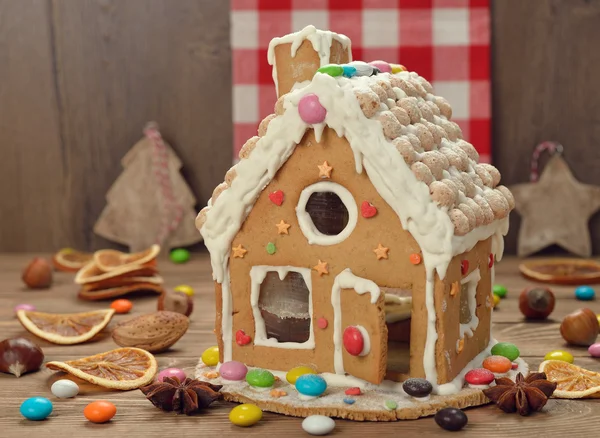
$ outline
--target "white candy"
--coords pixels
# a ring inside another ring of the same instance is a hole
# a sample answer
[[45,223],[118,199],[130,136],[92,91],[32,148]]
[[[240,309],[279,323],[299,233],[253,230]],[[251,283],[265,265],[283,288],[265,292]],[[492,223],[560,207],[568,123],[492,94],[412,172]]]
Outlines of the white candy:
[[71,398],[76,396],[79,392],[79,386],[75,382],[65,379],[61,379],[63,380],[59,380],[52,384],[51,389],[52,394],[59,398]]
[[319,415],[312,415],[307,417],[303,420],[302,425],[303,430],[312,435],[325,435],[331,432],[335,427],[335,421],[327,416]]

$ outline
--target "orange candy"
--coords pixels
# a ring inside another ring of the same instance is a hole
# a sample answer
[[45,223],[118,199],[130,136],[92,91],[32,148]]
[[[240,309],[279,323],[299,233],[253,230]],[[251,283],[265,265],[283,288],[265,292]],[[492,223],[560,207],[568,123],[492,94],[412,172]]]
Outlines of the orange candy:
[[108,401],[101,400],[90,403],[86,406],[83,412],[85,417],[90,421],[94,423],[104,423],[109,421],[113,418],[117,411],[116,406]]
[[119,299],[112,302],[110,307],[115,310],[116,313],[121,314],[125,314],[130,312],[134,304],[130,301],[125,299]]
[[508,372],[512,366],[512,362],[507,358],[503,356],[493,355],[486,358],[483,362],[482,367],[494,373],[498,373],[502,374]]
[[414,265],[417,265],[421,263],[421,257],[419,254],[415,253],[412,253],[409,258],[411,263]]

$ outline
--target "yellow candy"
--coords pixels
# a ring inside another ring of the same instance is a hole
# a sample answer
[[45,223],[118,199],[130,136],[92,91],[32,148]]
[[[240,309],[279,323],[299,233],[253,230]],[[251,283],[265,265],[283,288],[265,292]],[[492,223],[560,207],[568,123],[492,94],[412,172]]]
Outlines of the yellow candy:
[[286,375],[286,379],[290,384],[294,385],[297,379],[301,376],[307,374],[317,374],[315,370],[309,367],[303,366],[299,366],[290,370]]
[[493,305],[494,308],[499,304],[501,299],[497,294],[493,294],[493,300],[494,304]]
[[574,358],[573,355],[566,351],[560,350],[555,350],[550,352],[545,355],[544,360],[553,360],[564,361],[572,364],[574,362]]
[[391,68],[391,70],[393,74],[405,71],[407,70],[404,66],[397,64],[390,64]]
[[174,291],[181,292],[182,292],[188,295],[189,296],[193,296],[194,294],[194,292],[193,288],[187,285],[180,285],[176,287],[175,286]]
[[217,346],[212,346],[214,347],[210,347],[203,352],[201,358],[203,363],[208,366],[216,366],[219,362],[219,350]]
[[600,325],[600,314],[599,315],[598,313],[597,318]]
[[262,419],[262,412],[260,408],[253,404],[243,404],[238,406],[237,406],[231,410],[229,416],[229,420],[235,425],[244,427],[251,426],[255,424]]

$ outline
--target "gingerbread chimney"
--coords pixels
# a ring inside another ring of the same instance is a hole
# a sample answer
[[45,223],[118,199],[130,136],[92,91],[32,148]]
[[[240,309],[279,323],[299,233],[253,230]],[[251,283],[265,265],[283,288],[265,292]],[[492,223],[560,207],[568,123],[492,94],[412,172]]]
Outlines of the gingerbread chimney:
[[278,97],[282,96],[292,90],[295,85],[311,80],[318,69],[322,66],[329,64],[343,64],[352,61],[351,43],[348,37],[328,31],[317,30],[314,26],[310,25],[300,31],[279,38],[275,38],[269,43],[268,58],[269,64],[273,66],[273,75]]

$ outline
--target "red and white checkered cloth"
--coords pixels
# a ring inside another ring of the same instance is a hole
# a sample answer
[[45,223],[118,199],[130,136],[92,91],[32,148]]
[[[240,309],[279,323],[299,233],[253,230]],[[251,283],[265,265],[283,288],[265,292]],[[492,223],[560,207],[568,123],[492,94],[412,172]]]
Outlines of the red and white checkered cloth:
[[453,119],[462,127],[464,138],[475,145],[484,163],[490,160],[490,23],[489,0],[231,0],[231,40],[233,60],[234,157],[248,138],[256,134],[258,124],[266,116],[272,113],[276,97],[271,68],[267,61],[267,47],[272,38],[300,30],[311,23],[318,28],[344,34],[352,40],[353,59],[367,62],[378,59],[401,64],[429,80],[434,87],[436,94],[446,98],[453,107]]

